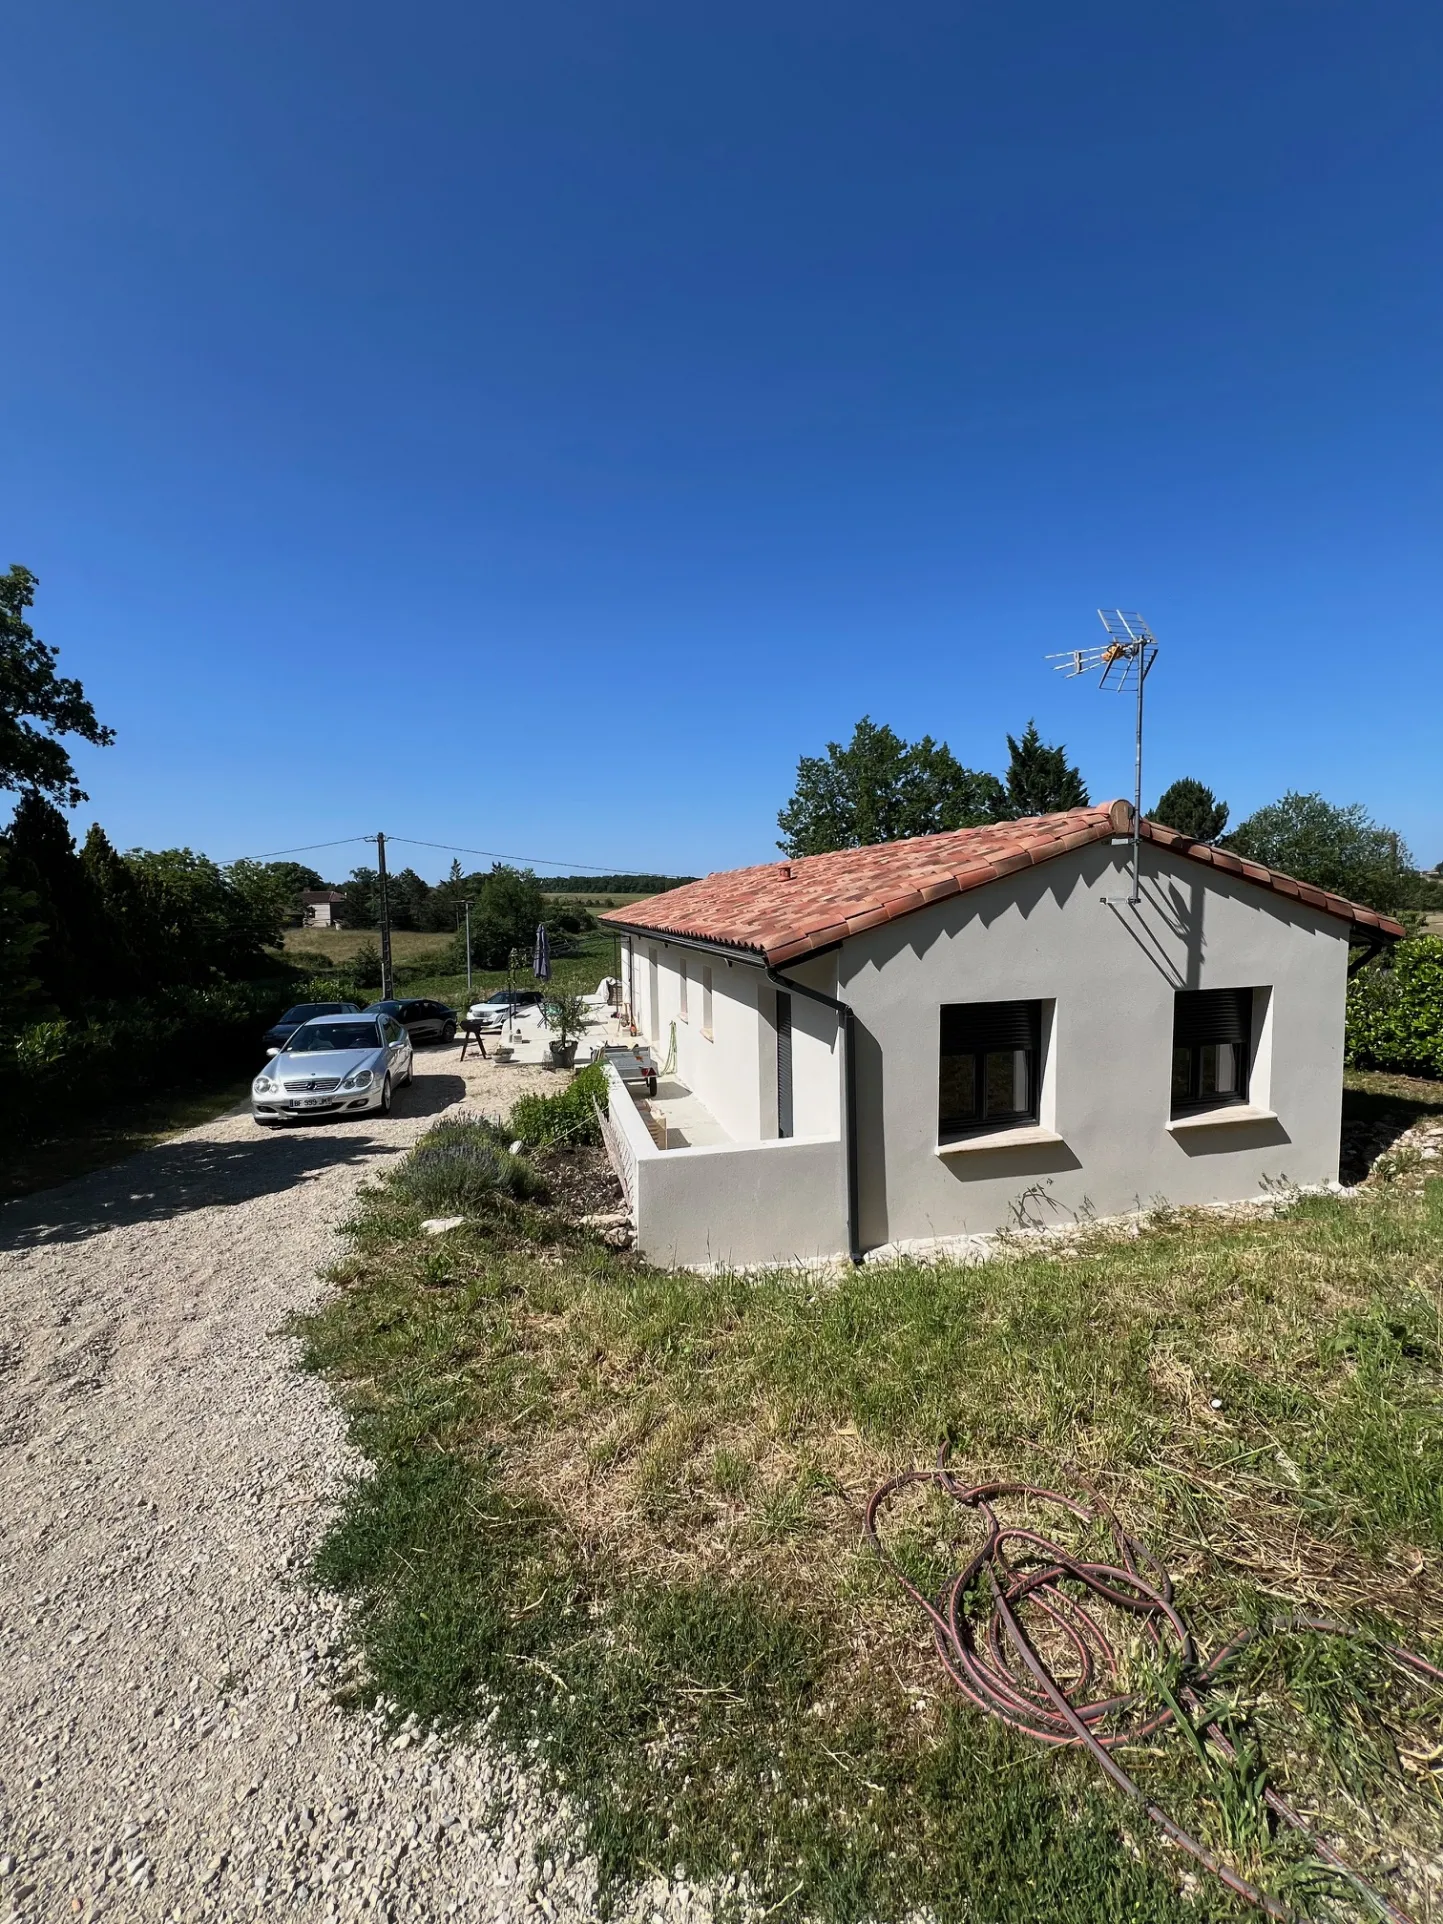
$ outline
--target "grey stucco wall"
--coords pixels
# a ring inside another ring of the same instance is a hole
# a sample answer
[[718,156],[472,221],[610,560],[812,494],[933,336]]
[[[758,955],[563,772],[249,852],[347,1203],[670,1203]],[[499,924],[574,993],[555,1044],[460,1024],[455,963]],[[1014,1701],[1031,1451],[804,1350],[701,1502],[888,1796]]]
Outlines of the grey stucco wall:
[[[847,940],[838,962],[839,991],[857,1012],[862,1240],[866,1247],[994,1230],[1013,1223],[1028,1191],[1031,1220],[1063,1223],[1082,1211],[1118,1214],[1164,1198],[1178,1204],[1257,1197],[1268,1181],[1323,1182],[1337,1178],[1348,930],[1342,922],[1145,845],[1143,903],[1127,908],[1127,850],[1101,843]],[[937,1155],[938,1012],[942,1003],[1042,998],[1047,1032],[1041,1121],[1062,1140]],[[1170,1050],[1177,988],[1262,988],[1249,1107],[1275,1110],[1277,1120],[1170,1131]]]

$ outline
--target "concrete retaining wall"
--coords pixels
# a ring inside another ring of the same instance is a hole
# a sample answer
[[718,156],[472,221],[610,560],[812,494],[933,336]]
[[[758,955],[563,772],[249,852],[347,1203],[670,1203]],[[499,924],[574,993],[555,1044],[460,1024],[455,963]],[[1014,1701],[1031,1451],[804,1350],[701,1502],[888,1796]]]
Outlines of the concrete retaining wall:
[[626,1165],[633,1191],[638,1248],[652,1261],[669,1266],[748,1266],[836,1256],[846,1251],[844,1165],[840,1138],[804,1138],[662,1150],[652,1141],[622,1079],[608,1064],[609,1124],[618,1140],[610,1153]]

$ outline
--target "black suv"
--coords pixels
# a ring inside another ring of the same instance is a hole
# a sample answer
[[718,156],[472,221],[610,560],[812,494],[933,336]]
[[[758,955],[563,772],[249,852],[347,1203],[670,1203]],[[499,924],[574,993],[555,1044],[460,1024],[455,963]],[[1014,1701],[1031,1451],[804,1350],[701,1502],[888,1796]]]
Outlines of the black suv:
[[413,1042],[432,1040],[450,1042],[455,1038],[457,1020],[456,1011],[438,1002],[422,998],[381,1000],[368,1005],[366,1013],[385,1013],[402,1024]]

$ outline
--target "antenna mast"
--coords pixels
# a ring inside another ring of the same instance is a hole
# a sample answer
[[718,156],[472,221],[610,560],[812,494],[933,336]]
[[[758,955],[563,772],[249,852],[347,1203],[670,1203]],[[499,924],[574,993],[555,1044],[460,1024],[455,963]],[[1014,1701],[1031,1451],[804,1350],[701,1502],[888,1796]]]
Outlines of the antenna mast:
[[1047,656],[1069,679],[1100,671],[1098,687],[1117,693],[1134,692],[1136,700],[1135,789],[1132,834],[1132,888],[1127,902],[1136,909],[1140,902],[1140,833],[1142,786],[1144,685],[1159,645],[1146,623],[1136,612],[1117,609],[1098,609],[1098,614],[1108,638],[1104,645]]

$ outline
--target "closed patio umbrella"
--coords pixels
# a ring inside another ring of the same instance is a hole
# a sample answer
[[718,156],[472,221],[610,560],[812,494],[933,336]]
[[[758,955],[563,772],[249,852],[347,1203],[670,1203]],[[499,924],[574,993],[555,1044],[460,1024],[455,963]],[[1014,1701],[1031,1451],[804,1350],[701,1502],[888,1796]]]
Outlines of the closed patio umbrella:
[[547,927],[542,923],[537,925],[533,966],[533,974],[538,980],[549,981],[552,972]]

